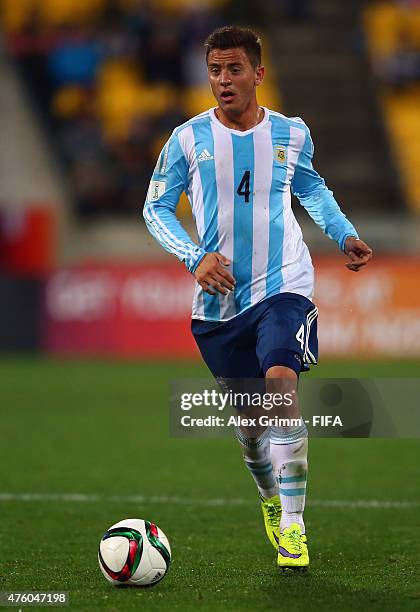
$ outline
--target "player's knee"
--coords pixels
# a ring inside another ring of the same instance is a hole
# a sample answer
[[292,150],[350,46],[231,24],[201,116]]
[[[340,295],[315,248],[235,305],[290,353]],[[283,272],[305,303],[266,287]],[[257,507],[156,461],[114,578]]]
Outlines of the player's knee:
[[268,369],[265,375],[266,378],[286,378],[292,380],[297,380],[297,373],[292,369],[286,366],[279,365],[277,366],[273,366]]
[[266,378],[286,378],[296,380],[302,368],[302,359],[300,355],[294,351],[283,348],[271,350],[265,357],[262,366]]

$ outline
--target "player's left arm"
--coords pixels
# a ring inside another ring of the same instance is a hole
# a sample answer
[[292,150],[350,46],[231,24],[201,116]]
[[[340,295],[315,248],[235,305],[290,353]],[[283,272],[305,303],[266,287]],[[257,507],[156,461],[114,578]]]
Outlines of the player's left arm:
[[302,121],[302,127],[305,131],[305,138],[303,146],[297,161],[293,178],[291,182],[292,191],[298,197],[300,202],[315,222],[329,237],[337,242],[341,250],[346,253],[350,260],[346,265],[349,270],[357,272],[362,267],[368,263],[372,257],[372,249],[359,238],[357,231],[341,210],[332,192],[326,185],[324,180],[313,167],[312,160],[314,149],[310,133],[308,128]]

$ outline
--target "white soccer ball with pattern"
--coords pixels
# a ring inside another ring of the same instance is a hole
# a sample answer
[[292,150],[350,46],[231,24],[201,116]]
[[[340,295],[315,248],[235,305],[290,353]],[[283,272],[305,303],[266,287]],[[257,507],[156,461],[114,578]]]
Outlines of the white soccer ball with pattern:
[[106,579],[113,584],[118,585],[124,584],[128,585],[145,586],[156,584],[166,575],[171,559],[171,550],[168,539],[162,530],[152,522],[141,519],[125,519],[109,527],[100,541],[98,555],[99,566]]

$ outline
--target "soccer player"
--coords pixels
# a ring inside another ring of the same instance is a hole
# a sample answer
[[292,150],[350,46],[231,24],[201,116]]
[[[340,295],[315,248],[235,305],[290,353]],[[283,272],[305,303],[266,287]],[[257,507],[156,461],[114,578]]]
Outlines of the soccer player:
[[[312,165],[313,145],[308,127],[300,118],[290,118],[257,104],[256,89],[264,79],[259,36],[251,30],[232,26],[217,29],[205,41],[208,77],[217,105],[176,128],[161,152],[151,180],[144,209],[144,217],[149,230],[164,248],[182,260],[196,280],[192,311],[192,331],[203,358],[217,380],[262,378],[271,390],[281,389],[284,383],[296,391],[299,374],[317,361],[317,308],[312,302],[314,277],[312,262],[300,228],[291,209],[291,189],[312,218],[349,258],[347,269],[356,272],[372,258],[372,250],[363,242]],[[277,552],[279,568],[307,569],[309,560],[303,515],[307,474],[307,430],[302,423],[293,427],[237,428],[236,434],[243,451],[244,460],[258,487],[267,535]],[[182,191],[187,193],[196,223],[199,245],[193,241],[177,219],[175,212]],[[286,416],[300,416],[296,401]]]

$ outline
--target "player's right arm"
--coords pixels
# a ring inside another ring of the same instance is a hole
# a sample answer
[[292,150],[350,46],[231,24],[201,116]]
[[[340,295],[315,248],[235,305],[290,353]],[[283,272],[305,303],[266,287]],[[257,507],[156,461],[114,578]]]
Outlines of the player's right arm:
[[143,214],[148,230],[165,249],[183,261],[190,272],[194,273],[200,262],[206,254],[205,250],[193,242],[189,235],[182,226],[175,213],[180,196],[188,187],[188,165],[177,136],[174,132],[163,148],[161,152],[151,179],[143,210]]
[[143,214],[148,230],[166,250],[175,255],[184,262],[188,270],[193,274],[203,290],[212,295],[218,292],[225,294],[234,287],[235,280],[225,268],[230,262],[220,253],[208,253],[202,248],[194,243],[177,218],[175,211],[182,192],[187,190],[189,169],[187,161],[183,152],[175,131],[163,148],[158,159],[154,172],[152,176],[143,210]]

